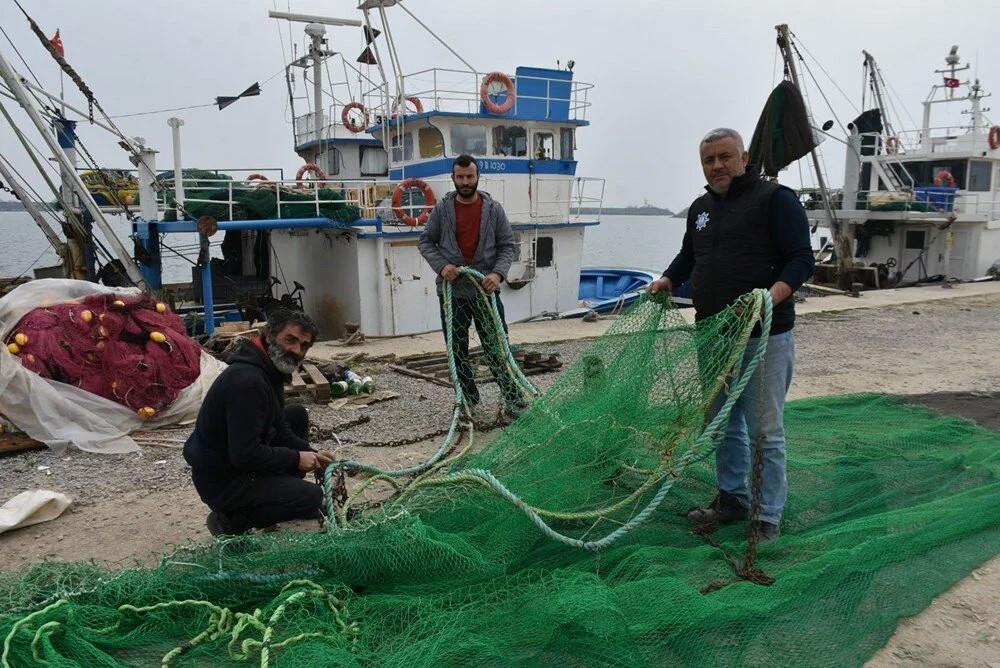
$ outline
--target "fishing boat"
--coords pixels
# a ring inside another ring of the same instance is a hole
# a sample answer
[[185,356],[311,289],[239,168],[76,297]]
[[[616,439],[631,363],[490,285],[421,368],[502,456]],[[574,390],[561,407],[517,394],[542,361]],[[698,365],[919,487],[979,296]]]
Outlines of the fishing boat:
[[[650,283],[660,277],[661,273],[646,270],[622,268],[586,268],[581,271],[578,299],[580,303],[580,307],[561,313],[561,318],[575,318],[582,317],[592,312],[597,314],[616,313],[633,304],[647,289]],[[691,306],[689,287],[687,283],[672,294],[673,301],[680,306]]]
[[[109,237],[108,214],[124,212],[131,220],[134,249],[112,242],[109,251],[132,283],[162,294],[162,258],[175,234],[198,233],[200,242],[192,278],[206,333],[214,331],[216,314],[279,299],[274,286],[300,286],[295,300],[317,320],[321,339],[343,337],[350,322],[372,337],[429,331],[440,327],[434,274],[420,255],[416,245],[432,205],[452,189],[451,164],[459,154],[472,154],[480,164],[480,187],[503,205],[515,233],[515,259],[502,290],[508,318],[513,321],[577,306],[584,229],[599,224],[602,201],[605,180],[578,175],[577,132],[586,127],[592,84],[575,80],[573,60],[553,67],[519,66],[507,70],[481,71],[460,57],[462,68],[433,68],[406,74],[391,35],[389,9],[410,10],[392,0],[363,0],[358,19],[269,12],[271,19],[305,26],[304,52],[286,65],[294,150],[304,162],[293,179],[278,170],[250,166],[237,170],[191,169],[181,161],[183,119],[170,118],[173,137],[173,170],[159,171],[156,150],[126,133],[99,106],[96,127],[116,133],[134,165],[135,192],[122,190],[123,175],[90,164],[86,183],[77,174],[81,151],[74,121],[38,107],[35,95],[54,96],[29,83],[0,53],[0,74],[22,106],[33,108],[32,119],[60,163],[69,216],[89,219]],[[93,278],[98,274],[89,228],[69,225],[74,234],[64,250],[77,277]],[[295,87],[296,71],[309,74],[305,94]],[[221,237],[224,258],[212,258],[209,245]],[[356,61],[343,55],[355,45],[363,52]],[[66,102],[67,111],[86,117],[88,112]],[[330,80],[329,70],[345,72],[343,80]],[[242,95],[259,94],[256,83]],[[52,244],[64,244],[53,231]]]
[[[837,139],[845,145],[846,157],[842,188],[830,187],[815,148],[811,151],[817,186],[799,191],[821,249],[815,277],[817,281],[881,288],[938,282],[946,287],[957,281],[987,280],[1000,274],[1000,125],[989,124],[982,101],[987,95],[978,77],[969,77],[970,64],[963,65],[956,45],[945,55],[945,68],[932,70],[935,79],[923,104],[922,124],[917,128],[904,128],[884,76],[873,55],[863,51],[864,92],[858,116],[844,126],[846,137]],[[778,26],[779,42],[791,82],[800,86],[802,75],[796,72],[796,62],[802,62],[786,26]],[[969,120],[959,125],[936,123],[934,119],[953,109]],[[829,120],[822,128],[812,127],[817,136],[828,134],[834,123]]]

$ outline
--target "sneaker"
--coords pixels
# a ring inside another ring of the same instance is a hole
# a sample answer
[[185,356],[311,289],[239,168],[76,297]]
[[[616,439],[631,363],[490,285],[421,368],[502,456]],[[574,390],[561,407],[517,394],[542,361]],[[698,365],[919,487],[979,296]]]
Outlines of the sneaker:
[[508,414],[515,419],[521,416],[529,408],[529,404],[522,400],[511,402],[506,403],[505,408]]
[[760,521],[757,536],[757,541],[758,545],[765,544],[775,540],[779,537],[781,532],[778,524],[762,521]]
[[706,507],[693,509],[687,513],[688,521],[698,526],[721,524],[745,520],[748,516],[748,510],[740,503],[738,498],[726,492],[719,491],[711,503]]
[[212,536],[229,535],[235,535],[236,533],[231,524],[228,517],[224,513],[220,513],[213,510],[208,515],[206,521],[206,525]]

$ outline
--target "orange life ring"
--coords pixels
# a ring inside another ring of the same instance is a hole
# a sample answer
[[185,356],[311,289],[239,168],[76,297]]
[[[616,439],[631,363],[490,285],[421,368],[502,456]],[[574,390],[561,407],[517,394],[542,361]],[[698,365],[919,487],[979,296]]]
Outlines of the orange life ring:
[[894,154],[898,153],[899,149],[899,139],[895,136],[891,136],[886,139],[885,145],[885,154]]
[[990,148],[996,150],[994,149],[1000,148],[1000,126],[996,125],[991,127],[988,135],[988,139]]
[[[406,97],[405,101],[412,103],[415,109],[414,113],[418,114],[423,112],[424,108],[420,99],[416,97]],[[392,117],[394,120],[397,116],[400,105],[402,104],[404,109],[404,116],[406,115],[406,111],[404,102],[404,98],[397,98],[392,107]]]
[[306,163],[300,167],[296,174],[296,187],[300,189],[305,188],[305,185],[302,179],[306,172],[313,172],[318,178],[312,181],[313,186],[321,187],[326,185],[325,181],[327,177],[326,173],[314,163]]
[[[408,178],[397,185],[393,193],[392,202],[393,211],[397,217],[410,226],[415,226],[425,223],[436,203],[436,199],[430,186],[423,180],[416,178]],[[402,207],[402,198],[405,191],[411,188],[415,188],[419,189],[423,192],[426,204],[423,210],[417,218],[406,214]]]
[[[491,112],[495,114],[502,114],[507,112],[513,107],[516,98],[515,87],[511,78],[503,72],[496,71],[488,74],[484,77],[481,86],[480,95],[485,107]],[[489,85],[498,82],[505,86],[507,92],[505,102],[501,105],[494,102],[491,98],[489,92]]]
[[257,189],[270,187],[267,182],[271,181],[267,176],[259,173],[253,173],[247,176],[244,183],[248,186],[254,185],[252,186]]
[[[347,129],[355,133],[359,133],[366,130],[369,123],[369,119],[367,111],[362,103],[355,101],[344,106],[341,114],[342,122]],[[349,112],[354,109],[360,110],[363,116],[363,120],[360,125],[350,118]]]
[[950,171],[942,170],[937,173],[934,178],[934,185],[938,187],[945,186],[951,188],[956,188],[956,181]]

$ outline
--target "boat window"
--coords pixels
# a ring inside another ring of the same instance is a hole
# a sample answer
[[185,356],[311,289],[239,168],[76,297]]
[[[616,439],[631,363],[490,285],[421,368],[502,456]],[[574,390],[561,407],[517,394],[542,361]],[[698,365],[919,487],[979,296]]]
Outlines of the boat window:
[[413,140],[412,133],[406,132],[402,137],[402,149],[400,149],[400,138],[398,134],[393,133],[391,136],[390,145],[392,152],[393,162],[401,162],[413,160]]
[[502,126],[493,127],[493,154],[510,157],[523,157],[527,156],[527,132],[525,128],[517,126]]
[[991,190],[991,175],[993,163],[989,161],[982,161],[974,160],[969,163],[968,181],[966,190],[976,192],[987,192]]
[[536,132],[533,139],[532,154],[533,158],[540,161],[552,159],[555,157],[553,153],[554,145],[554,138],[552,132]]
[[330,176],[337,175],[340,173],[343,160],[341,151],[338,149],[330,146],[327,150],[327,155],[325,156],[326,166],[326,173]]
[[907,230],[905,236],[905,249],[910,250],[923,250],[926,232],[923,230]]
[[574,160],[574,132],[572,128],[560,128],[560,158],[563,160]]
[[360,172],[362,176],[386,176],[388,173],[388,156],[386,151],[380,147],[374,146],[362,146],[360,154]]
[[444,156],[443,137],[440,130],[435,127],[424,127],[419,130],[418,134],[419,154],[421,158],[432,158]]
[[553,258],[553,237],[537,237],[535,245],[535,251],[536,267],[540,268],[552,266]]
[[459,124],[453,124],[450,131],[451,149],[454,154],[487,155],[487,134],[485,125]]

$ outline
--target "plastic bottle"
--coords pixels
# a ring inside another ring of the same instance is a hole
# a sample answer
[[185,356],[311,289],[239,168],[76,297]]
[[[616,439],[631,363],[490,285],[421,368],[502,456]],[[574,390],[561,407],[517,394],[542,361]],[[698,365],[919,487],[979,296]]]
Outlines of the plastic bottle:
[[345,369],[344,373],[344,377],[347,381],[349,394],[356,395],[362,392],[364,385],[364,380],[356,373],[349,369]]

